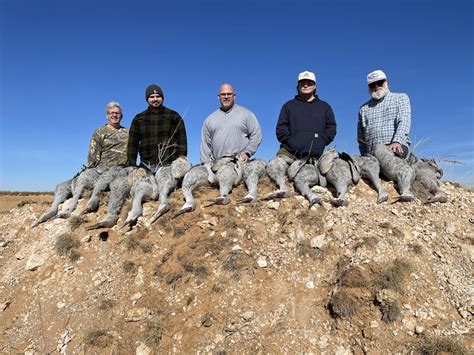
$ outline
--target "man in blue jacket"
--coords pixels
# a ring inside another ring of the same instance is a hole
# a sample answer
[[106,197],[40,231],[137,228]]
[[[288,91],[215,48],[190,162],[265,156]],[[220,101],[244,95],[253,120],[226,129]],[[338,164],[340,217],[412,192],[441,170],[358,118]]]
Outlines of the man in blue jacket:
[[284,155],[292,159],[298,158],[311,157],[318,158],[323,152],[325,147],[331,143],[336,135],[336,122],[331,106],[316,95],[316,78],[314,73],[305,71],[299,74],[297,87],[298,95],[293,99],[285,103],[281,110],[276,128],[276,132],[277,138],[281,145],[277,155]]

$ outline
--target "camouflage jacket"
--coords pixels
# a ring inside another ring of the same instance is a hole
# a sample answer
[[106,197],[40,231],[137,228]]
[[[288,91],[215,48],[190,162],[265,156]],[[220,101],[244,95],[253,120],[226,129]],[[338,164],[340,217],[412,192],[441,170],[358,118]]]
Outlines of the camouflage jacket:
[[87,166],[92,167],[98,165],[113,166],[126,164],[127,158],[127,148],[129,131],[127,128],[121,127],[117,130],[106,125],[104,125],[95,130],[90,142],[88,156]]

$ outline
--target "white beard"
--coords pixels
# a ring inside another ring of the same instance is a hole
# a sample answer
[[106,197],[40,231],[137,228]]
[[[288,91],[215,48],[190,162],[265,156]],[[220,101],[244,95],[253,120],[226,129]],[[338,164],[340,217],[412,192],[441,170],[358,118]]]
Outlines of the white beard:
[[373,99],[378,100],[379,100],[386,96],[388,92],[388,88],[387,87],[383,87],[375,91],[370,91],[370,95],[371,95]]

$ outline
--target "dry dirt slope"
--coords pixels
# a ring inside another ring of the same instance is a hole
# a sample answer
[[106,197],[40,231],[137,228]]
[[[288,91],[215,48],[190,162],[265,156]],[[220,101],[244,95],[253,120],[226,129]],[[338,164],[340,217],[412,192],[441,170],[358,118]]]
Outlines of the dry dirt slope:
[[[474,278],[473,193],[449,183],[442,184],[450,199],[446,204],[422,205],[423,196],[409,204],[375,204],[376,194],[363,182],[351,190],[349,206],[335,209],[328,202],[332,195],[327,191],[316,187],[325,202],[310,209],[303,198],[294,196],[278,202],[260,202],[250,205],[201,208],[201,202],[217,195],[217,190],[203,189],[198,194],[198,210],[172,220],[168,216],[150,226],[147,221],[159,205],[157,201],[145,204],[144,217],[131,231],[114,229],[88,232],[84,227],[106,214],[105,205],[82,221],[77,218],[47,222],[34,229],[28,228],[49,206],[53,196],[1,196],[3,206],[16,206],[0,213],[0,351],[36,353],[58,352],[77,353],[220,353],[283,353],[306,352],[334,354],[431,353],[442,351],[468,353],[473,351]],[[179,190],[171,198],[173,208],[177,210],[183,201]],[[391,184],[383,182],[392,199],[397,195]],[[265,180],[260,192],[268,193],[273,187]],[[240,186],[233,193],[233,200],[245,194]],[[78,212],[86,205],[86,198],[80,201]]]

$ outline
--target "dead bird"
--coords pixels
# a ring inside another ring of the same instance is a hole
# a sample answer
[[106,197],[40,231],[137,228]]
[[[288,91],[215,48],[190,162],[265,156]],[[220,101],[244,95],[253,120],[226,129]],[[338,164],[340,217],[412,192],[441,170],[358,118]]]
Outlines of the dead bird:
[[309,208],[315,204],[321,204],[321,198],[315,193],[310,188],[316,185],[326,187],[326,178],[319,172],[319,168],[317,166],[317,159],[313,158],[306,158],[295,160],[288,169],[288,177],[293,180],[295,189],[309,201]]
[[214,173],[219,185],[220,196],[210,201],[205,207],[207,207],[218,204],[219,205],[225,205],[231,202],[229,195],[233,187],[238,185],[242,180],[244,163],[240,156],[235,157],[223,157],[212,162],[211,168]]
[[72,186],[73,178],[65,181],[58,184],[55,189],[54,198],[53,202],[50,208],[30,227],[33,228],[40,224],[52,219],[57,215],[60,204],[67,200],[68,198],[72,197]]
[[177,187],[180,180],[184,177],[187,172],[191,170],[192,166],[187,159],[183,157],[180,157],[173,161],[171,165],[159,168],[155,175],[156,180],[158,185],[159,193],[159,197],[160,205],[158,210],[150,220],[150,224],[155,222],[159,218],[167,212],[169,211],[170,207],[168,200],[169,194]]
[[57,218],[68,218],[76,208],[79,200],[82,196],[85,190],[89,190],[94,188],[95,184],[99,181],[100,176],[104,173],[109,169],[107,166],[99,166],[92,168],[88,168],[82,171],[72,183],[72,199],[69,203],[68,207],[57,215]]
[[378,194],[377,203],[381,203],[388,200],[388,194],[386,190],[381,186],[380,173],[380,168],[378,160],[374,156],[370,155],[362,156],[357,156],[353,155],[352,157],[356,162],[360,168],[360,174],[362,179],[368,179],[376,190]]
[[389,149],[389,147],[383,144],[378,144],[375,148],[374,155],[379,162],[381,173],[390,180],[396,182],[397,184],[400,196],[399,196],[396,201],[407,202],[413,201],[414,197],[413,193],[410,188],[411,184],[415,177],[414,171],[413,170],[405,159],[395,156],[394,152]]
[[101,221],[93,225],[86,227],[87,230],[91,230],[101,228],[111,228],[116,224],[119,218],[119,215],[124,203],[129,195],[132,181],[129,177],[129,175],[134,175],[137,168],[133,167],[127,167],[122,169],[110,184],[110,195],[109,197],[107,215]]
[[108,168],[105,172],[101,174],[98,180],[94,185],[94,187],[91,196],[85,209],[80,213],[81,215],[97,211],[99,207],[101,194],[109,188],[111,183],[124,167],[122,166],[115,166]]
[[278,190],[274,192],[260,198],[262,200],[269,200],[277,198],[283,198],[288,197],[290,193],[287,184],[287,171],[289,167],[295,160],[283,155],[277,155],[268,162],[266,169],[268,176],[278,185]]
[[360,179],[360,168],[354,159],[348,153],[342,153],[338,155],[335,148],[333,148],[324,152],[318,161],[318,167],[322,175],[324,175],[327,180],[336,190],[337,198],[331,201],[332,205],[336,207],[343,206],[347,206],[349,203],[347,199],[347,191],[349,185],[356,185]]
[[143,168],[139,168],[133,175],[128,177],[131,179],[130,188],[130,195],[132,198],[132,208],[129,212],[125,221],[122,226],[122,228],[127,225],[136,223],[137,219],[143,215],[143,203],[146,201],[155,200],[158,198],[159,190],[155,176],[150,170]]
[[265,172],[266,162],[262,159],[254,159],[247,162],[243,164],[243,170],[242,177],[244,181],[248,191],[247,195],[241,199],[236,202],[238,203],[247,203],[252,202],[256,200],[258,196],[258,182]]
[[181,214],[194,211],[196,207],[196,204],[194,199],[193,192],[200,187],[209,185],[217,183],[217,179],[214,173],[211,168],[211,163],[204,163],[204,164],[195,166],[184,176],[182,184],[182,192],[185,199],[185,203],[178,212],[173,215],[173,218],[175,218]]
[[419,158],[412,154],[409,155],[408,162],[413,169],[415,176],[415,181],[417,181],[429,191],[432,196],[424,203],[428,204],[438,202],[443,203],[447,202],[447,197],[446,193],[440,190],[440,185],[439,181],[443,175],[443,171],[438,165],[435,159]]

